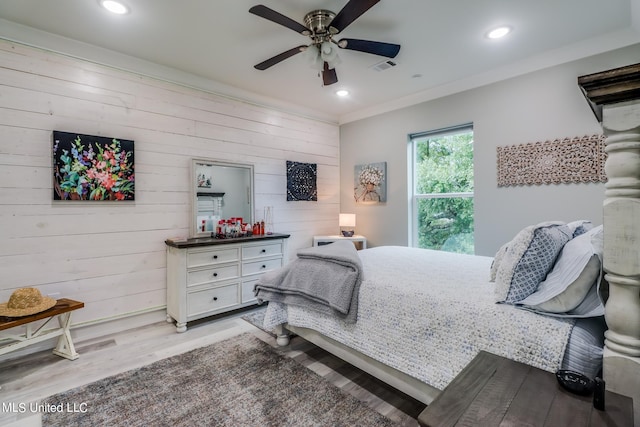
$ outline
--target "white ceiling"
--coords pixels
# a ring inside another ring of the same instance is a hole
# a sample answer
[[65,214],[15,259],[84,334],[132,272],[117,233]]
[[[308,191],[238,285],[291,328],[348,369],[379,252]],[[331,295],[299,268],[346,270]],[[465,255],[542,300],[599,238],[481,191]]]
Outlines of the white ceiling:
[[[395,67],[379,72],[370,68],[386,58],[349,50],[340,50],[341,64],[337,67],[338,83],[324,88],[316,71],[308,66],[303,55],[297,55],[264,71],[254,70],[253,65],[295,46],[307,43],[307,38],[287,28],[249,13],[249,7],[261,3],[299,22],[306,13],[315,9],[328,9],[338,13],[348,0],[123,0],[132,10],[125,16],[112,15],[99,7],[97,0],[0,0],[0,37],[42,47],[232,96],[328,120],[342,123],[567,61],[640,42],[640,0],[382,0],[337,36],[402,44]],[[507,24],[515,30],[503,40],[489,40],[483,36],[490,28]],[[346,99],[336,98],[337,88],[347,88],[352,94]]]

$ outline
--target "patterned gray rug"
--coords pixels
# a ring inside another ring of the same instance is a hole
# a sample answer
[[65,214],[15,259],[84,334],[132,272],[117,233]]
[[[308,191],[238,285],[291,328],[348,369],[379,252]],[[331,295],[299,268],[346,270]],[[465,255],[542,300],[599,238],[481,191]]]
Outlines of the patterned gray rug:
[[397,425],[296,362],[277,353],[267,344],[247,333],[228,340],[172,357],[50,397],[41,403],[69,408],[78,408],[78,411],[48,412],[43,415],[43,426],[234,426],[392,426]]
[[268,329],[264,328],[263,323],[267,306],[265,303],[256,310],[242,316],[241,318],[262,330],[270,334],[275,337],[276,335],[274,329]]

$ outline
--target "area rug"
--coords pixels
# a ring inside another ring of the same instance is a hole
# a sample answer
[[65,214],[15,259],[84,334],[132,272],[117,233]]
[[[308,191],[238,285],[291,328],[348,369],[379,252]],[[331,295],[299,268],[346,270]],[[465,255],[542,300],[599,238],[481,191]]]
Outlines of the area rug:
[[264,328],[263,324],[267,305],[265,304],[258,309],[242,316],[241,318],[246,321],[275,337],[277,335],[273,329],[268,329]]
[[279,354],[270,346],[249,333],[245,334],[205,347],[172,357],[65,392],[52,396],[41,402],[42,408],[61,408],[61,412],[50,410],[43,413],[43,426],[227,426],[395,426],[396,424],[353,397],[344,393],[324,379],[296,362]]

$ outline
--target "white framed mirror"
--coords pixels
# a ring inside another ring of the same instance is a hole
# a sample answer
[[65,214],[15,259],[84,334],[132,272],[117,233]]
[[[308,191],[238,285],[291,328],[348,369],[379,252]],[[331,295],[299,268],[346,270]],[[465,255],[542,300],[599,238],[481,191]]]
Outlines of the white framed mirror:
[[215,235],[216,226],[220,220],[227,220],[231,218],[242,218],[242,222],[252,224],[254,223],[254,168],[252,164],[233,163],[201,158],[194,158],[191,165],[191,186],[192,192],[190,237],[207,237]]

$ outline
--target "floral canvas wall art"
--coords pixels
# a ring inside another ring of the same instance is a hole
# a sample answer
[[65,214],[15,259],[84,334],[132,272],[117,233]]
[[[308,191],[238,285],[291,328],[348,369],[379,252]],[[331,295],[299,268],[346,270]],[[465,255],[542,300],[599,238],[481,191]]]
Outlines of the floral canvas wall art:
[[83,200],[104,201],[113,200],[117,201],[134,200],[135,190],[134,155],[134,141],[64,132],[53,131],[53,192],[54,200]]
[[354,198],[356,202],[363,203],[373,204],[386,202],[386,162],[375,163],[356,165],[354,172]]

